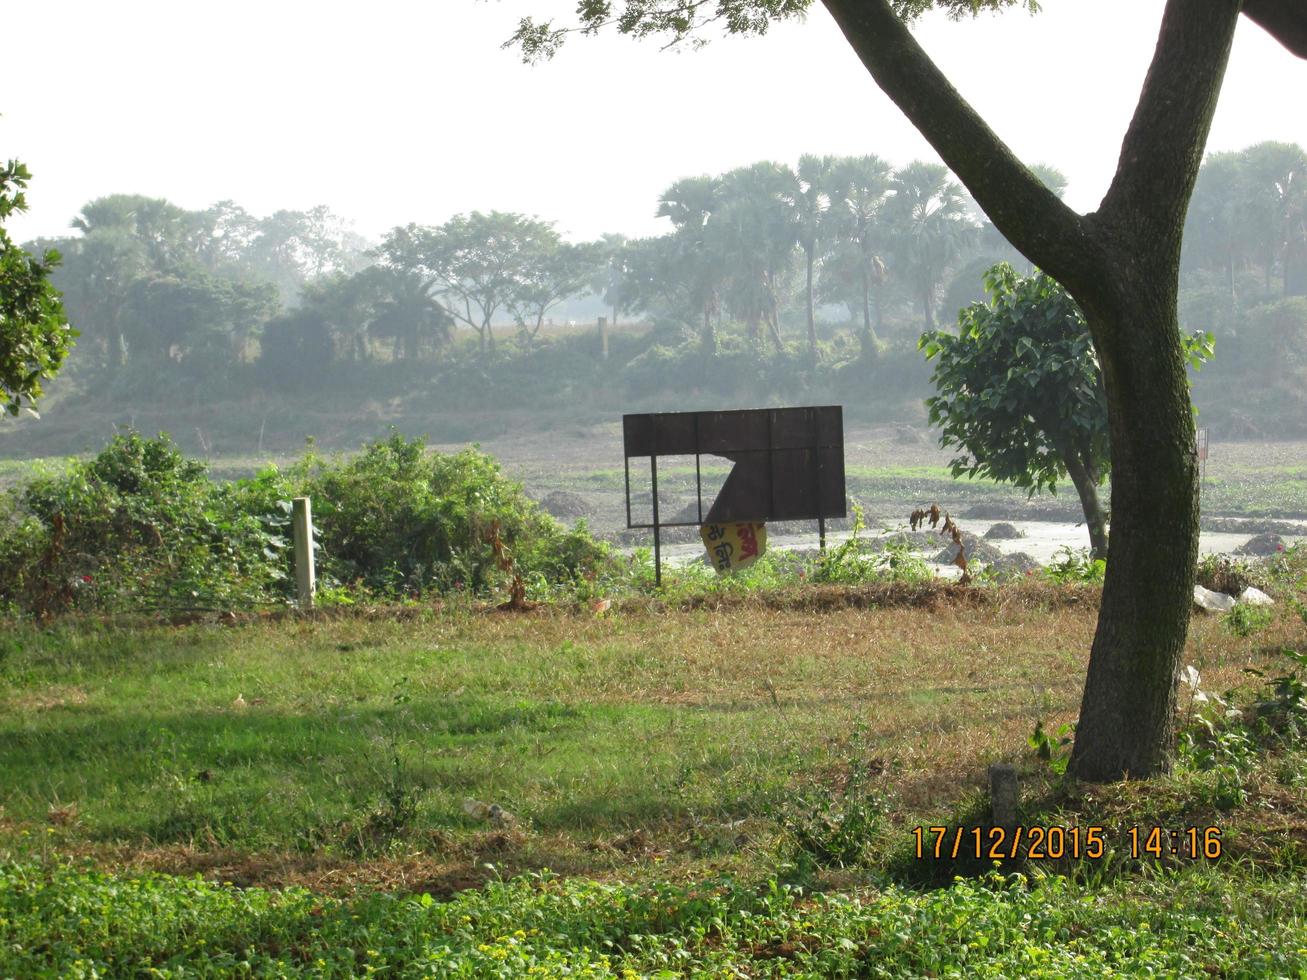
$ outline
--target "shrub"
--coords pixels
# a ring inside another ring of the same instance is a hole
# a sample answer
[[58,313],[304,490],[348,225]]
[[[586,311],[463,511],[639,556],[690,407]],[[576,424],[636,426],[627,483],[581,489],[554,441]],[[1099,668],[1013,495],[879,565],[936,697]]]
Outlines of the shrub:
[[1102,584],[1105,578],[1106,562],[1102,559],[1091,559],[1088,549],[1074,549],[1064,545],[1056,554],[1054,559],[1045,569],[1045,574],[1050,581],[1061,584],[1072,583]]
[[324,568],[338,581],[361,584],[385,596],[463,589],[481,593],[502,583],[503,573],[492,542],[497,534],[524,580],[536,575],[551,583],[571,581],[576,575],[594,571],[608,562],[608,549],[593,540],[582,525],[569,533],[525,495],[520,485],[503,477],[495,460],[473,447],[451,455],[427,451],[423,442],[394,434],[347,460],[309,460],[305,491],[312,497]]
[[6,496],[0,506],[0,611],[44,616],[73,610],[224,609],[285,601],[290,595],[290,498],[307,493],[313,498],[319,566],[333,605],[352,601],[341,582],[360,593],[388,598],[454,589],[487,592],[512,573],[554,588],[611,571],[614,564],[606,547],[596,542],[582,524],[568,532],[527,498],[519,485],[504,478],[494,460],[473,448],[454,454],[429,453],[421,442],[396,435],[368,446],[355,458],[325,462],[311,453],[285,474],[272,467],[232,485],[212,482],[203,463],[184,458],[165,434],[151,440],[132,432],[117,436],[93,461],[72,463],[62,475],[37,478]]
[[93,461],[73,463],[63,475],[39,478],[10,494],[0,535],[0,599],[24,611],[44,615],[68,610],[230,605],[271,600],[283,594],[286,517],[267,500],[271,476],[249,487],[218,485],[209,480],[203,463],[185,459],[165,434],[150,440],[132,432],[118,435]]
[[1255,562],[1248,559],[1224,554],[1210,554],[1200,557],[1197,568],[1197,582],[1210,590],[1236,596],[1249,586],[1265,588],[1267,584],[1267,576],[1264,569]]

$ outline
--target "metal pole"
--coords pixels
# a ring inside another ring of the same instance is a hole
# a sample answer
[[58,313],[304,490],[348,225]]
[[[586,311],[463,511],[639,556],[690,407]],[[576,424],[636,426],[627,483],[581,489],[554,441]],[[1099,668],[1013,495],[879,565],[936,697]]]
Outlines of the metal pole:
[[659,448],[657,436],[657,413],[651,416],[651,471],[652,509],[654,532],[655,582],[656,589],[661,587],[660,521],[659,512],[657,469],[657,456]]
[[306,497],[293,498],[293,546],[298,606],[303,610],[312,609],[315,586],[313,531],[310,498]]
[[698,522],[701,527],[704,523],[703,519],[700,457],[699,430],[699,416],[697,413],[694,417],[694,434],[696,481],[696,499],[698,510]]
[[661,587],[660,525],[658,500],[657,461],[656,446],[655,453],[651,455],[651,474],[654,540],[655,574],[655,587]]
[[630,488],[630,457],[624,454],[625,492],[626,515],[627,527],[631,527],[632,523],[631,517]]
[[819,541],[819,550],[824,553],[826,550],[826,533],[824,517],[818,517]]

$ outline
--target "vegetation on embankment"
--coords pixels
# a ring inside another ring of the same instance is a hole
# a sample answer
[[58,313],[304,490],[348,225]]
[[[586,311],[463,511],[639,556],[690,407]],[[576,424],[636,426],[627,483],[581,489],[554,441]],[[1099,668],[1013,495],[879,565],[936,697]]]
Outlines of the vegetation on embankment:
[[28,977],[149,975],[562,977],[711,976],[899,977],[904,976],[1295,976],[1307,969],[1307,895],[1297,883],[1210,872],[1084,888],[1057,877],[1035,880],[997,875],[926,894],[888,887],[845,894],[809,894],[773,884],[760,889],[725,878],[693,884],[622,885],[547,876],[493,884],[445,902],[418,895],[365,894],[341,901],[302,890],[238,889],[197,880],[162,877],[122,878],[74,869],[0,865],[0,972]]

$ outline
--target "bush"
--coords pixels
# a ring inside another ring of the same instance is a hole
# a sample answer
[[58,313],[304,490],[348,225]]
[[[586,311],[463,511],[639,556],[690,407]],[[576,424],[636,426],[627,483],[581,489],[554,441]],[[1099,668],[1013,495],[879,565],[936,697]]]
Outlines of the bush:
[[422,442],[396,435],[368,446],[355,458],[325,462],[311,453],[285,474],[272,467],[252,478],[225,485],[210,480],[205,464],[184,458],[166,435],[147,440],[134,432],[117,436],[95,460],[72,463],[63,475],[39,478],[10,493],[0,506],[0,611],[45,616],[73,610],[226,609],[286,601],[290,596],[290,498],[307,493],[313,498],[320,571],[335,605],[353,600],[337,587],[343,582],[362,594],[391,598],[460,588],[483,594],[515,574],[551,589],[610,571],[608,548],[594,541],[582,524],[568,532],[527,498],[519,485],[504,478],[494,460],[473,448],[452,455],[427,452]]
[[393,596],[462,589],[480,593],[500,585],[505,577],[493,545],[496,535],[523,579],[539,577],[548,583],[568,582],[579,574],[594,573],[609,560],[607,549],[593,540],[583,526],[569,533],[526,496],[520,485],[503,477],[495,460],[473,447],[451,455],[426,451],[423,441],[396,435],[369,445],[357,457],[325,463],[312,459],[305,491],[312,497],[324,566],[329,575],[344,583],[358,582],[377,593]]
[[1059,548],[1053,560],[1045,569],[1045,575],[1050,581],[1060,584],[1073,583],[1096,584],[1101,585],[1105,579],[1106,563],[1104,559],[1092,559],[1088,549],[1073,549],[1067,545]]
[[1264,568],[1254,561],[1225,554],[1209,554],[1201,557],[1197,566],[1197,582],[1210,590],[1237,596],[1250,586],[1262,589],[1267,587],[1268,577]]
[[69,610],[234,605],[273,600],[283,595],[287,518],[269,501],[269,476],[249,486],[223,486],[210,481],[203,463],[185,459],[165,434],[149,440],[134,432],[119,435],[90,462],[74,462],[62,476],[39,478],[10,494],[0,532],[0,598],[9,606],[41,616]]

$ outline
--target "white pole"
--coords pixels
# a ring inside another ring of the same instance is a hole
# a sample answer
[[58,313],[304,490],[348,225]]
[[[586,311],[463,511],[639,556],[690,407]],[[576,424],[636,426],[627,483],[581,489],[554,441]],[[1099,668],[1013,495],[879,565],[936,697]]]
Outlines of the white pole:
[[298,604],[300,609],[306,610],[312,608],[315,583],[313,552],[313,530],[310,501],[310,497],[293,498],[293,544]]

